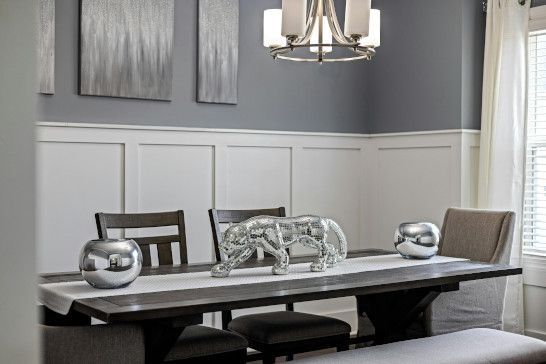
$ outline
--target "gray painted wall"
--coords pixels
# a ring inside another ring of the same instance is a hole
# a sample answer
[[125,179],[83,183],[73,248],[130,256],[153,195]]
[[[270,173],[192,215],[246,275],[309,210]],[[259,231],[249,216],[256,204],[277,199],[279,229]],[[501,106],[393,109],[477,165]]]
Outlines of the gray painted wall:
[[314,65],[273,61],[262,44],[263,10],[269,8],[280,8],[281,0],[240,0],[239,102],[237,106],[202,104],[196,103],[196,86],[197,0],[177,0],[175,6],[175,44],[173,102],[164,102],[102,98],[77,95],[78,55],[78,1],[57,1],[56,95],[52,96],[40,96],[38,102],[38,120],[47,121],[111,123],[201,127],[313,131],[367,132],[366,118],[367,110],[367,63],[324,65]]
[[[76,1],[57,1],[57,71],[56,96],[40,96],[38,104],[38,120],[47,121],[113,123],[151,125],[308,131],[373,133],[467,128],[480,129],[481,91],[485,18],[479,0],[373,0],[373,6],[382,10],[382,45],[373,61],[347,64],[317,65],[273,61],[262,46],[262,15],[265,8],[280,7],[280,0],[240,0],[239,104],[235,106],[202,104],[195,103],[197,0],[177,0],[175,7],[175,46],[173,99],[172,103],[77,96],[78,50],[78,6]],[[344,1],[339,1],[339,13],[343,14]]]
[[481,2],[474,0],[452,0],[446,1],[428,0],[395,1],[391,0],[374,0],[374,6],[382,10],[382,44],[375,59],[369,68],[370,122],[370,133],[468,128],[479,129],[480,125],[481,93],[485,16],[481,9]]
[[532,5],[533,7],[538,6],[546,5],[546,0],[532,0]]
[[0,260],[0,358],[0,363],[38,363],[38,346],[36,320],[35,236],[34,231],[35,214],[34,197],[34,116],[36,81],[36,70],[35,7],[37,2],[30,0],[0,0],[0,49],[5,50],[0,52]]
[[483,73],[485,33],[485,25],[486,15],[484,12],[480,1],[470,0],[463,0],[462,5],[462,19],[461,56],[462,66],[461,83],[461,126],[465,129],[480,129],[481,125],[481,117]]

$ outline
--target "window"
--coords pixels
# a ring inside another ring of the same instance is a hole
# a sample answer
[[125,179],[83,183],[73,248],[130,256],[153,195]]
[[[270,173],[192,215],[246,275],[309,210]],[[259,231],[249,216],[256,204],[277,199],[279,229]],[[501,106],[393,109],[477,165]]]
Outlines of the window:
[[529,67],[527,137],[526,172],[526,179],[524,201],[523,239],[524,249],[546,251],[546,31],[543,30],[529,33]]

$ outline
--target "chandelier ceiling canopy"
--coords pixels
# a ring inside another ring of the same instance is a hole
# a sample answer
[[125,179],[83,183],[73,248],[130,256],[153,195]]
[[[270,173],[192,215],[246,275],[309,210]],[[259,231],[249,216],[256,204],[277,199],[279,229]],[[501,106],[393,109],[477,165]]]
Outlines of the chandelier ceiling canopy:
[[370,60],[375,54],[375,48],[380,47],[380,10],[371,9],[371,0],[346,0],[345,9],[345,21],[343,31],[337,17],[334,0],[282,0],[282,9],[269,9],[264,11],[264,24],[263,43],[273,58],[305,62],[330,62],[360,60]]

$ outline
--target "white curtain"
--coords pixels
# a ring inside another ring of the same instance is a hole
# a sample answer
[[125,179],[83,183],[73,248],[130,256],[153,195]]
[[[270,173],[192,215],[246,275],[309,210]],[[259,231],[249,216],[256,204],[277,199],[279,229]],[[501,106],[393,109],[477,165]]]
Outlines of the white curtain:
[[[521,265],[521,225],[525,156],[525,133],[527,78],[527,47],[530,0],[521,6],[520,0],[488,0],[482,105],[482,119],[480,151],[480,167],[478,193],[478,208],[501,210],[511,210],[517,213],[515,234],[511,257],[511,264]],[[522,276],[509,277],[505,298],[504,329],[513,332],[523,332]]]

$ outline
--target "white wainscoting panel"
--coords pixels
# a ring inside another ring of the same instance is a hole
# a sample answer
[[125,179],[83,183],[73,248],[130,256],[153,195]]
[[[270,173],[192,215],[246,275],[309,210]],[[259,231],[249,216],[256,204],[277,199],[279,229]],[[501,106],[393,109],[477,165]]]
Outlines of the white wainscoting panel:
[[290,215],[291,203],[291,148],[281,147],[231,146],[227,148],[228,169],[227,174],[227,207],[231,209],[257,209],[265,207],[276,207],[285,206]]
[[[42,272],[76,270],[79,249],[86,240],[97,237],[93,214],[97,212],[149,212],[183,209],[185,214],[190,262],[210,261],[212,257],[212,242],[207,210],[213,207],[238,209],[286,206],[288,215],[317,214],[335,218],[345,230],[351,249],[378,247],[392,249],[393,231],[401,221],[426,220],[441,223],[444,210],[450,206],[472,206],[475,199],[475,180],[477,172],[478,133],[463,130],[375,135],[283,132],[265,132],[249,130],[225,130],[58,123],[41,122],[37,126],[38,200],[38,269]],[[296,309],[341,317],[357,328],[354,298],[296,304]],[[148,231],[125,231],[127,235],[138,233],[145,235]],[[293,253],[299,254],[304,251],[296,248]]]
[[103,210],[122,213],[124,206],[123,184],[124,180],[124,148],[122,144],[105,144],[96,141],[87,143],[43,142],[37,145],[37,187],[38,203],[37,222],[38,270],[42,272],[61,271],[72,271],[78,269],[78,255],[81,247],[88,240],[97,238],[97,232],[94,223],[94,213]]
[[453,150],[448,146],[437,146],[439,147],[378,148],[377,170],[378,182],[376,197],[378,231],[380,238],[377,242],[379,247],[386,248],[391,248],[394,229],[399,222],[424,221],[430,221],[440,226],[442,222],[441,218],[446,209],[453,205],[453,198],[451,194],[452,184],[457,182],[452,173],[451,155]]
[[[186,232],[188,248],[188,260],[195,262],[210,261],[212,256],[212,238],[207,209],[213,207],[214,150],[212,146],[172,145],[148,145],[144,144],[139,147],[140,166],[139,181],[140,185],[138,207],[137,211],[171,211],[183,209],[185,213]],[[168,228],[163,230],[165,234],[175,233],[176,227],[169,232]]]

